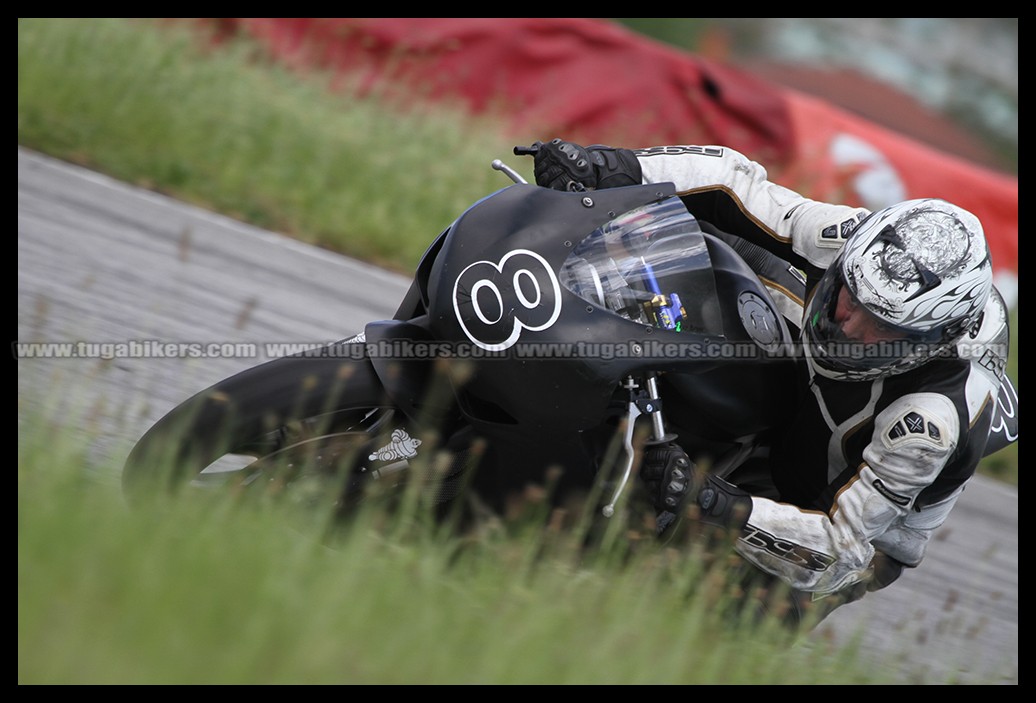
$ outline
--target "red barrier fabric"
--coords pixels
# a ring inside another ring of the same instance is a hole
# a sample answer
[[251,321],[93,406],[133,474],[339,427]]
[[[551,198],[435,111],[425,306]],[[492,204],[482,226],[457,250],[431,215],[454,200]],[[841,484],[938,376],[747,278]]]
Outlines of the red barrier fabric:
[[740,148],[768,161],[784,161],[792,155],[793,139],[788,112],[780,92],[766,82],[645,39],[611,22],[582,18],[220,18],[222,29],[241,31],[259,40],[273,55],[295,67],[316,66],[342,74],[354,89],[416,99],[453,100],[476,114],[498,115],[510,133],[527,133],[531,139],[563,136],[567,139],[641,146],[669,143],[737,144]]
[[668,144],[717,144],[735,148],[766,166],[772,179],[815,199],[878,208],[908,198],[941,197],[973,212],[984,224],[997,271],[1017,276],[1018,180],[933,149],[819,100],[775,85],[725,65],[653,41],[606,20],[585,18],[220,18],[211,21],[224,33],[242,32],[260,42],[274,57],[302,71],[312,66],[331,71],[356,91],[375,91],[405,101],[444,100],[460,104],[472,113],[501,119],[501,127],[527,141],[561,136],[572,141],[640,147]]
[[816,98],[787,91],[786,97],[797,137],[796,157],[793,167],[784,174],[785,185],[795,188],[798,181],[807,184],[799,191],[821,200],[848,202],[876,209],[907,199],[929,197],[945,199],[974,213],[980,220],[986,233],[994,268],[1003,273],[1016,275],[1018,266],[1018,179],[956,158],[834,107]]

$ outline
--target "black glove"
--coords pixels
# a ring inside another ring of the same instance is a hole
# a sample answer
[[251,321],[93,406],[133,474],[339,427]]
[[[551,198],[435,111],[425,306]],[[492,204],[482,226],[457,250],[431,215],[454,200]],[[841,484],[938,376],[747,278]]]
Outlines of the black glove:
[[871,563],[871,577],[867,584],[867,591],[873,591],[883,589],[898,579],[904,569],[907,565],[880,551],[876,550]]
[[[736,531],[743,529],[752,510],[752,500],[747,492],[713,475],[707,475],[695,466],[686,453],[675,442],[649,448],[645,453],[639,474],[645,482],[659,514],[659,532],[663,531],[681,511],[703,523]],[[693,505],[697,507],[694,512],[686,508]]]
[[650,446],[644,456],[640,469],[640,477],[644,480],[651,498],[657,511],[677,512],[688,492],[696,495],[698,486],[692,486],[693,481],[701,482],[701,476],[687,454],[675,443]]
[[535,142],[532,146],[534,150],[534,172],[537,185],[563,191],[578,191],[642,184],[642,174],[639,162],[631,150],[600,145],[582,146],[556,138],[548,143]]

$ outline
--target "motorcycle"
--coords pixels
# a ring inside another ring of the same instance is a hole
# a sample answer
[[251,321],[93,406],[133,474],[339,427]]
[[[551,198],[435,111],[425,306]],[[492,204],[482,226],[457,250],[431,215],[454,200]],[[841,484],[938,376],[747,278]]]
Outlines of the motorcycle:
[[[131,502],[154,492],[176,492],[188,485],[300,485],[317,475],[344,515],[373,486],[398,490],[419,474],[434,503],[447,505],[470,492],[493,511],[505,510],[509,498],[532,484],[550,484],[554,502],[572,495],[593,496],[596,515],[613,517],[637,482],[631,480],[645,447],[677,440],[700,465],[729,477],[765,442],[766,430],[778,422],[781,409],[772,399],[793,389],[794,336],[756,270],[719,230],[689,213],[669,183],[567,193],[531,185],[499,160],[492,164],[514,182],[472,204],[430,243],[392,319],[371,321],[357,336],[253,367],[201,391],[166,414],[134,445],[123,470],[123,487]],[[423,460],[435,462],[435,472],[416,471]]]

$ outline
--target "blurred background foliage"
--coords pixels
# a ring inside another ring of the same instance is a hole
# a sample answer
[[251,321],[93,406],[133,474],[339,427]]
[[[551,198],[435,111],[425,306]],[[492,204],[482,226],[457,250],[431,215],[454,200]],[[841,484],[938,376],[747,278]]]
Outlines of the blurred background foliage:
[[[745,70],[782,85],[819,96],[863,116],[951,152],[1005,172],[1017,174],[1018,138],[1018,18],[609,18],[651,38]],[[912,115],[890,114],[887,100],[867,102],[868,86],[875,82],[893,88],[911,100],[898,103],[900,112],[911,111]],[[917,122],[925,112],[932,113],[926,127]],[[934,123],[939,116],[948,124]]]

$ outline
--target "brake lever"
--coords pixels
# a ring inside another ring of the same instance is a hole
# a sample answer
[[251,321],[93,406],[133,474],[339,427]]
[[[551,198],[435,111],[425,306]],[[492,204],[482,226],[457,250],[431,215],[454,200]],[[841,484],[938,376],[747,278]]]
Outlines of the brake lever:
[[528,184],[528,182],[518,173],[498,159],[494,159],[491,165],[495,169],[504,173],[516,183],[521,184]]
[[[625,464],[620,481],[614,492],[610,502],[602,508],[602,514],[606,517],[612,517],[615,511],[615,507],[629,479],[633,466],[635,454],[633,443],[633,437],[636,420],[642,413],[635,401],[631,399],[627,404],[627,416],[623,441],[625,456]],[[632,378],[629,382],[632,386]]]
[[602,512],[605,517],[612,517],[619,499],[627,484],[632,471],[635,454],[633,442],[634,428],[637,418],[645,414],[650,415],[653,432],[647,444],[662,444],[673,441],[678,437],[674,433],[666,433],[664,420],[661,410],[661,405],[656,376],[652,373],[646,377],[646,393],[639,391],[640,387],[632,377],[628,377],[623,387],[630,393],[627,405],[627,415],[623,442],[626,459],[621,479],[613,494],[611,501],[603,507]]

